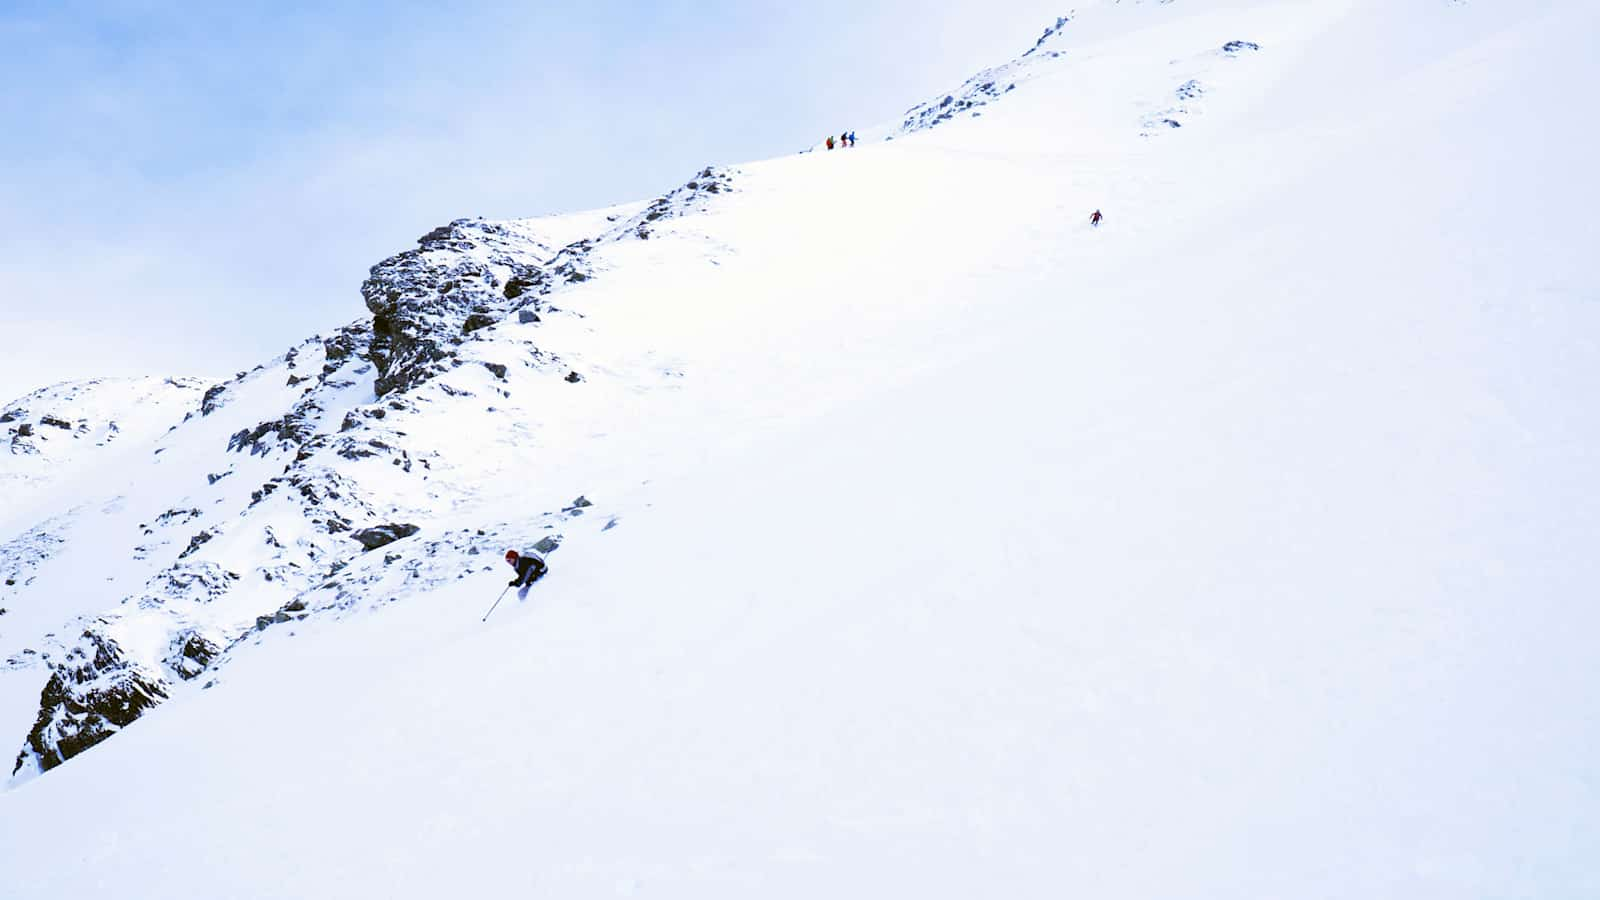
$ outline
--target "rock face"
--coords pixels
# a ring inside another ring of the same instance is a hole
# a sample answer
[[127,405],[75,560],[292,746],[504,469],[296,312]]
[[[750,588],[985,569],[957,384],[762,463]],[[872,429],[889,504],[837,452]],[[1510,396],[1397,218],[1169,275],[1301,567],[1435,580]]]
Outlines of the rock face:
[[106,739],[168,696],[164,679],[157,673],[126,659],[117,643],[95,627],[84,632],[79,645],[70,651],[65,661],[57,667],[41,693],[39,716],[16,763],[18,769],[32,756],[44,772]]
[[463,218],[420,237],[418,246],[376,264],[361,288],[362,297],[373,316],[369,357],[379,370],[375,392],[380,396],[409,388],[443,372],[454,347],[470,332],[498,323],[523,296],[547,284],[551,278],[539,263],[556,252],[529,232],[509,224]]
[[169,667],[182,678],[191,679],[199,674],[221,653],[221,647],[215,642],[196,631],[191,630],[178,634],[171,643],[166,662]]
[[460,345],[478,331],[495,326],[515,313],[518,323],[539,322],[545,298],[554,291],[595,277],[588,256],[601,243],[647,239],[663,221],[700,209],[712,198],[733,189],[731,171],[707,167],[686,183],[651,201],[644,211],[617,224],[596,237],[572,242],[556,250],[520,223],[460,219],[420,237],[417,246],[374,265],[360,292],[372,317],[368,357],[379,370],[374,389],[378,397],[408,390],[449,370]]
[[201,412],[203,416],[209,415],[219,409],[222,402],[223,395],[226,391],[226,385],[217,385],[207,389],[203,396],[201,406]]

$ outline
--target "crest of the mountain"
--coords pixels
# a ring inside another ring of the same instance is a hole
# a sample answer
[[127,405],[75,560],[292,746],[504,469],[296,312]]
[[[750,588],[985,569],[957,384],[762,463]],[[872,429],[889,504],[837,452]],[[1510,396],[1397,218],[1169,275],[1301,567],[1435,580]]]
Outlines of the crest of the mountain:
[[1018,85],[1036,76],[1042,68],[1063,55],[1064,51],[1053,46],[1072,19],[1071,15],[1059,17],[1043,34],[1029,50],[1013,61],[982,71],[970,78],[958,89],[939,98],[917,105],[906,112],[895,134],[904,135],[933,128],[963,115],[980,116],[982,107],[989,105],[1016,89]]

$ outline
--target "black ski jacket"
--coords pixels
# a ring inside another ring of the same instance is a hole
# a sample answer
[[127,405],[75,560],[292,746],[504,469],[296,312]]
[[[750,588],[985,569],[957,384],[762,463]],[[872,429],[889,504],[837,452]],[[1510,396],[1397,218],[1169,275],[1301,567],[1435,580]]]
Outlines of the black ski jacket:
[[515,565],[517,577],[509,582],[509,586],[518,586],[531,583],[539,579],[547,569],[546,565],[538,556],[530,555],[520,555]]

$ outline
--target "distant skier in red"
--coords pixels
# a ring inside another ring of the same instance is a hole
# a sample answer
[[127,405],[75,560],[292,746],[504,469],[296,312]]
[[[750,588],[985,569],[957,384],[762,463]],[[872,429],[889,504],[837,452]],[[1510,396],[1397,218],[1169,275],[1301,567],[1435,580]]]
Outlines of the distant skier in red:
[[1090,223],[1092,227],[1098,227],[1103,217],[1100,211],[1097,208],[1090,217]]

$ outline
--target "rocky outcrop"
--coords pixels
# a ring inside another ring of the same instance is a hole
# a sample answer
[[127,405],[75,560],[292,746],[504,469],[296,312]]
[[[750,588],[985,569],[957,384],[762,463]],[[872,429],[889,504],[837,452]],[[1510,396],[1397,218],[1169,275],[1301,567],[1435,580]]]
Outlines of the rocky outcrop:
[[138,605],[142,608],[151,608],[179,602],[190,604],[209,604],[227,594],[242,578],[239,574],[224,569],[214,562],[183,562],[172,566],[154,576],[146,583],[144,593],[139,596]]
[[351,532],[350,537],[362,544],[364,550],[369,551],[389,544],[400,539],[411,536],[420,530],[418,526],[410,524],[387,524]]
[[217,642],[195,630],[191,629],[177,633],[170,644],[165,663],[176,675],[185,680],[192,679],[204,671],[221,652],[222,648]]
[[203,416],[209,415],[221,407],[227,388],[226,384],[220,384],[207,389],[202,398],[201,411]]
[[993,78],[978,83],[965,86],[959,93],[947,95],[940,100],[914,108],[908,112],[900,129],[908,133],[934,127],[952,119],[959,115],[986,105],[1014,89],[1016,84],[1009,82],[1002,83]]
[[648,239],[664,221],[703,210],[712,198],[733,190],[733,172],[725,168],[706,167],[684,184],[651,201],[644,210],[608,230],[595,241],[581,241],[568,246],[550,265],[551,272],[564,283],[574,283],[586,280],[592,275],[586,264],[586,255],[596,244],[631,239]]
[[120,646],[106,632],[102,622],[84,632],[79,642],[54,669],[41,694],[39,715],[12,772],[21,769],[31,757],[44,772],[98,744],[168,697],[167,683],[161,674],[125,658]]
[[423,235],[415,249],[405,251],[375,265],[360,290],[373,319],[369,357],[378,369],[376,392],[379,396],[408,389],[445,371],[455,348],[469,333],[494,324],[551,281],[539,263],[554,251],[512,224],[461,219]]
[[975,117],[983,114],[983,108],[1000,100],[1025,82],[1043,73],[1057,60],[1066,56],[1062,37],[1073,16],[1060,16],[1027,51],[1010,62],[982,71],[965,82],[958,89],[911,108],[905,114],[896,135],[901,136],[940,126],[962,115]]
[[409,390],[451,369],[460,344],[516,313],[518,323],[540,322],[546,296],[562,288],[588,281],[596,276],[589,258],[593,249],[601,243],[649,238],[664,221],[703,208],[707,200],[732,189],[731,171],[707,167],[686,183],[655,199],[642,211],[594,238],[572,242],[556,250],[542,243],[519,223],[461,219],[423,235],[415,249],[404,251],[374,266],[360,291],[372,318],[368,357],[379,370],[374,390],[378,397]]
[[[242,429],[230,436],[228,447],[229,452],[247,451],[252,455],[266,455],[275,450],[289,450],[304,447],[316,437],[318,423],[325,410],[325,397],[309,387],[290,411],[280,418],[260,423],[252,428]],[[345,328],[321,343],[325,352],[325,363],[316,379],[316,387],[344,388],[355,384],[355,377],[371,370],[359,355],[371,344],[371,332],[368,326],[359,323]],[[292,385],[309,379],[295,379]]]
[[1046,28],[1041,37],[1036,41],[1035,45],[1023,54],[1024,58],[1039,51],[1054,38],[1062,33],[1066,25],[1072,21],[1072,16],[1059,16],[1054,24]]

